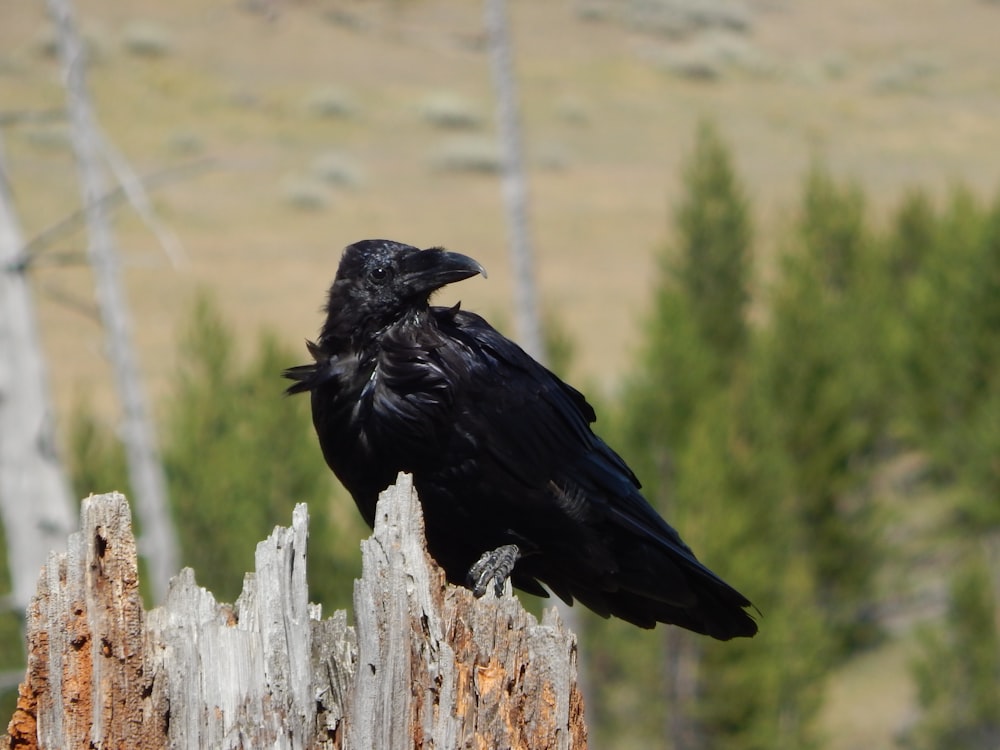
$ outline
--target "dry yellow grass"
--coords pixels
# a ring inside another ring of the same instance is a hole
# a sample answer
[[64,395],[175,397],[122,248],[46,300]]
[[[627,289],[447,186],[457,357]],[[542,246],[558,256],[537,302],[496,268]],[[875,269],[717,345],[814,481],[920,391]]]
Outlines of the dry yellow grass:
[[[131,217],[120,220],[120,244],[130,261],[128,280],[144,366],[157,393],[171,364],[177,319],[196,285],[213,287],[227,312],[249,330],[266,323],[293,342],[315,331],[322,293],[343,244],[366,236],[388,236],[421,245],[444,244],[480,257],[494,274],[448,293],[487,313],[508,309],[511,294],[498,185],[490,176],[436,173],[429,164],[433,152],[451,136],[422,121],[419,103],[435,92],[455,92],[491,109],[487,60],[475,44],[482,26],[478,6],[433,2],[347,5],[360,27],[328,22],[320,4],[278,5],[274,20],[228,5],[100,2],[81,6],[82,20],[100,54],[90,78],[104,127],[144,173],[179,161],[178,142],[217,160],[214,172],[158,190],[156,204],[188,248],[190,264],[172,270],[148,233]],[[647,61],[666,43],[607,23],[584,22],[565,4],[515,2],[513,16],[528,144],[564,153],[565,168],[532,170],[531,194],[539,271],[546,302],[579,341],[577,372],[611,387],[626,371],[653,278],[652,252],[666,239],[682,161],[698,117],[716,118],[753,193],[766,258],[771,228],[788,222],[804,169],[815,154],[867,186],[877,207],[889,205],[914,181],[940,191],[959,178],[986,192],[994,187],[1000,151],[1000,99],[995,75],[1000,57],[992,36],[998,8],[987,3],[787,3],[758,12],[752,35],[754,69],[733,68],[711,84],[671,77]],[[29,236],[74,206],[75,184],[66,149],[51,145],[53,125],[46,140],[24,127],[7,132],[8,154]],[[6,8],[0,31],[5,108],[59,106],[58,66],[38,51],[47,26],[37,4]],[[53,370],[61,405],[81,381],[103,402],[109,399],[97,328],[40,295],[47,346],[61,364]],[[353,191],[330,188],[325,210],[296,209],[282,191],[331,148],[348,155],[363,170],[364,183]],[[123,39],[137,20],[168,33],[168,55],[145,58],[127,53]],[[347,92],[357,112],[348,117],[317,117],[305,106],[309,96],[330,87]],[[84,273],[39,268],[38,280],[89,295]],[[882,91],[878,81],[907,65],[932,72],[898,91]]]

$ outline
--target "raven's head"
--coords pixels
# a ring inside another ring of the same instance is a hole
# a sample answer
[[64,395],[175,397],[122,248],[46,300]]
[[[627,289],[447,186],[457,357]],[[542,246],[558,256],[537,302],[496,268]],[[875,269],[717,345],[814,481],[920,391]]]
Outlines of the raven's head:
[[438,248],[424,250],[398,242],[377,239],[357,242],[345,248],[334,282],[330,288],[326,311],[328,315],[323,337],[331,336],[352,338],[365,331],[374,332],[404,317],[411,312],[426,308],[431,294],[445,285],[479,274],[487,275],[482,265],[470,257]]

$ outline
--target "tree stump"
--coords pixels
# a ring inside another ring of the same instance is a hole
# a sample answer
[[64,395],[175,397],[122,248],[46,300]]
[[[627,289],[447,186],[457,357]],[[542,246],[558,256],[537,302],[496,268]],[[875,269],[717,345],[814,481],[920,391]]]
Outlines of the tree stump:
[[583,701],[576,680],[576,642],[551,609],[539,624],[509,592],[476,600],[467,590],[449,585],[425,551],[422,517],[410,476],[403,474],[380,497],[373,536],[362,543],[363,575],[355,584],[353,627],[342,610],[325,620],[307,597],[306,572],[307,512],[303,504],[295,508],[291,528],[278,528],[256,548],[255,572],[246,575],[241,595],[233,605],[218,603],[187,568],[172,580],[163,605],[145,613],[139,595],[136,550],[127,500],[118,492],[85,499],[80,531],[71,536],[67,553],[50,555],[27,615],[28,667],[3,748],[352,748],[358,750],[409,748],[586,748]]

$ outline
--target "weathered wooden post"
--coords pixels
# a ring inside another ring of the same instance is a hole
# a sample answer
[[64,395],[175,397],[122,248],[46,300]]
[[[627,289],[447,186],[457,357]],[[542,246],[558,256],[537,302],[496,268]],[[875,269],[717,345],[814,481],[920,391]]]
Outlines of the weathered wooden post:
[[164,605],[146,613],[139,598],[136,553],[127,501],[117,492],[84,500],[81,530],[71,537],[67,554],[50,556],[28,613],[28,667],[4,748],[382,748],[585,748],[586,740],[582,699],[576,683],[576,642],[552,610],[540,624],[510,595],[475,600],[468,591],[449,585],[424,550],[422,516],[410,477],[404,474],[381,496],[373,536],[363,543],[363,576],[355,585],[355,626],[349,626],[344,611],[322,620],[319,606],[308,604],[306,581],[307,511],[298,505],[290,529],[279,528],[256,548],[256,571],[246,576],[242,593],[234,605],[218,604],[187,569],[173,579]]

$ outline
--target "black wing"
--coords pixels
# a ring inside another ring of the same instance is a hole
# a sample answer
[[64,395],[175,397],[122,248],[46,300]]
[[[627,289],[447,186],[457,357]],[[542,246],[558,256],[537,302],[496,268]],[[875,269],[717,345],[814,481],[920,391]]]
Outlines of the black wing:
[[[478,316],[461,310],[433,309],[442,338],[428,356],[448,387],[448,411],[454,420],[453,438],[443,453],[449,461],[427,477],[427,492],[444,497],[444,504],[465,507],[464,522],[507,531],[507,540],[481,539],[483,545],[513,541],[528,552],[511,577],[517,586],[538,593],[540,580],[566,601],[578,599],[601,615],[613,614],[649,628],[658,621],[675,623],[722,638],[755,633],[757,625],[743,609],[751,603],[699,562],[680,537],[639,494],[640,483],[624,461],[590,430],[595,414],[580,392],[560,380]],[[455,497],[457,487],[465,496]]]

